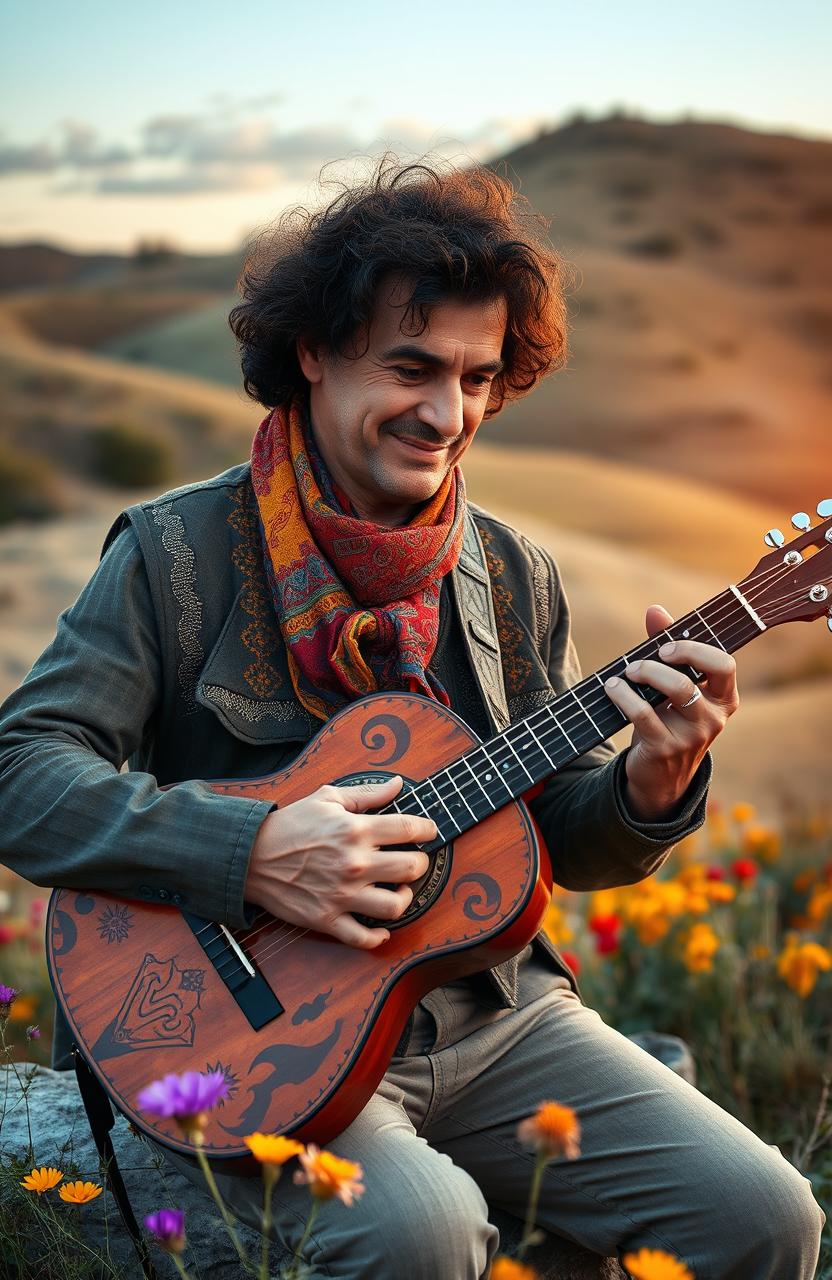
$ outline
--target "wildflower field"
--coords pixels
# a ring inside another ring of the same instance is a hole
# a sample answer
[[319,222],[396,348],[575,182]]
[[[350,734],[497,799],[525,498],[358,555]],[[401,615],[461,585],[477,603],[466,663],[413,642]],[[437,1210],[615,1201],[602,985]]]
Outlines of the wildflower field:
[[[812,1182],[816,1198],[832,1221],[832,820],[786,814],[778,831],[759,824],[750,806],[738,803],[730,812],[712,808],[705,828],[676,848],[664,869],[641,884],[584,895],[556,889],[544,927],[578,974],[584,1000],[622,1032],[659,1031],[683,1037],[694,1054],[698,1087],[786,1156]],[[110,1274],[84,1246],[83,1206],[102,1194],[100,1170],[39,1164],[40,1152],[7,1150],[0,1127],[0,1245],[11,1276],[45,1275],[67,1280]],[[4,1060],[18,1068],[24,1093],[23,1061],[48,1063],[54,1005],[44,964],[42,930],[45,902],[11,877],[0,892],[0,1027]],[[246,1141],[263,1170],[264,1215],[268,1221],[271,1192],[286,1163],[293,1162],[293,1177],[310,1188],[310,1225],[320,1201],[337,1196],[351,1212],[360,1214],[361,1167],[278,1135],[251,1134]],[[540,1168],[549,1160],[580,1157],[580,1128],[573,1112],[543,1099],[539,1111],[521,1127],[520,1138],[537,1148]],[[213,1105],[219,1083],[205,1077],[149,1082],[138,1102],[150,1112],[166,1107],[186,1127]],[[149,1242],[183,1275],[187,1225],[177,1207],[161,1205],[144,1223]],[[627,1272],[638,1280],[696,1280],[684,1260],[643,1250],[624,1259]],[[534,1190],[519,1257],[498,1257],[492,1267],[492,1280],[534,1280]],[[61,1269],[27,1270],[8,1241],[39,1239],[41,1254],[63,1255]],[[817,1280],[832,1280],[832,1223],[824,1234]],[[240,1248],[240,1274],[268,1275],[268,1257],[245,1258]],[[205,1170],[218,1212],[233,1236],[234,1226]],[[6,1097],[0,1100],[0,1125],[8,1107],[16,1104],[13,1073]],[[291,1274],[309,1275],[299,1247]]]

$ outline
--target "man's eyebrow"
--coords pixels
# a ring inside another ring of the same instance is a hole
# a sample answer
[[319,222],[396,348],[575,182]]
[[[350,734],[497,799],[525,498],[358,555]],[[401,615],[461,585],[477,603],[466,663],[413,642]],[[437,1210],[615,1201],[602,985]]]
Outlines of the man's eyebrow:
[[[416,345],[409,345],[405,344],[391,348],[381,354],[382,360],[407,359],[442,368],[449,368],[449,362],[436,354],[427,351]],[[499,373],[504,369],[505,363],[501,358],[477,366],[472,372],[491,373]]]

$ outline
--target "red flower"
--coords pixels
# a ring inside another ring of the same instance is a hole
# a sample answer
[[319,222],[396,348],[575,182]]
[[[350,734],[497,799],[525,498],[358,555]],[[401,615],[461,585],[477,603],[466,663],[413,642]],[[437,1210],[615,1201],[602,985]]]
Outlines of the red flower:
[[576,975],[579,974],[581,966],[579,958],[574,952],[567,950],[562,950],[560,954],[565,962]]
[[731,870],[735,878],[744,884],[752,882],[756,877],[758,870],[758,865],[753,859],[747,858],[738,858],[731,863]]
[[596,952],[603,955],[612,953],[618,949],[621,920],[616,914],[612,913],[608,915],[597,915],[589,918],[589,926],[596,935]]
[[725,878],[725,872],[723,868],[717,865],[712,865],[707,868],[706,875],[706,879],[713,881],[723,881]]

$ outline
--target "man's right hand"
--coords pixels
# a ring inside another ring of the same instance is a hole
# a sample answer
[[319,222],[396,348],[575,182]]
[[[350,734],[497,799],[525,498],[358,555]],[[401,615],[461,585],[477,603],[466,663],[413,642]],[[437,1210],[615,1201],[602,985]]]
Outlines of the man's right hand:
[[[284,921],[334,936],[349,945],[370,950],[388,940],[390,933],[385,927],[368,927],[356,920],[355,913],[381,920],[398,920],[413,899],[410,883],[427,873],[429,858],[423,851],[379,847],[431,842],[437,835],[436,824],[428,818],[404,814],[382,814],[366,812],[389,804],[399,792],[403,781],[398,774],[382,783],[340,787],[325,785],[307,796],[269,814],[260,827],[251,854],[244,898]],[[396,885],[396,890],[380,887],[381,882]]]

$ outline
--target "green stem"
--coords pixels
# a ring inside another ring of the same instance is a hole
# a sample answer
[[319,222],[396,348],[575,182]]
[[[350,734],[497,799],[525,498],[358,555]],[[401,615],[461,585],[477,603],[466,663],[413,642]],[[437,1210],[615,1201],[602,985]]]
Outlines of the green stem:
[[543,1174],[548,1158],[544,1152],[539,1151],[536,1158],[536,1162],[531,1184],[526,1217],[523,1233],[517,1253],[518,1260],[522,1259],[532,1242],[532,1238],[535,1230],[535,1221]]
[[251,1272],[251,1266],[234,1227],[232,1215],[225,1205],[216,1183],[208,1160],[202,1148],[202,1133],[192,1135],[196,1148],[196,1155],[210,1192],[219,1210],[226,1229],[243,1266],[247,1271]]
[[260,1280],[269,1280],[268,1260],[272,1219],[271,1207],[273,1191],[280,1174],[280,1169],[266,1164],[263,1168],[264,1194],[264,1202],[262,1220],[262,1243],[260,1273]]
[[178,1254],[172,1251],[169,1256],[173,1259],[175,1265],[180,1275],[186,1280],[190,1280],[190,1276]]
[[312,1205],[302,1237],[294,1253],[292,1266],[287,1274],[286,1280],[300,1280],[301,1273],[298,1266],[303,1260],[302,1254],[311,1232],[320,1204],[319,1200],[314,1199]]

